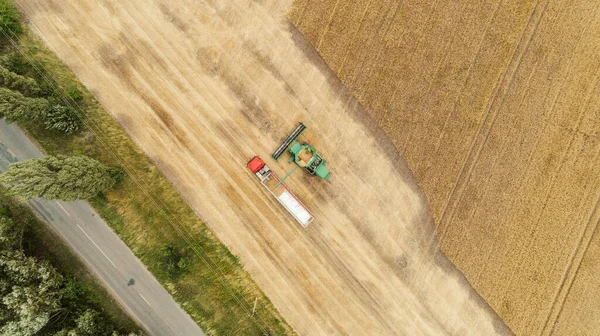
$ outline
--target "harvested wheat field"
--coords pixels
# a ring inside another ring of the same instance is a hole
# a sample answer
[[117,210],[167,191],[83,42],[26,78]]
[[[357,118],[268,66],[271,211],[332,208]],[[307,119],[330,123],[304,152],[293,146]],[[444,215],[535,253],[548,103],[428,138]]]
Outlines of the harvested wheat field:
[[600,299],[598,235],[600,184],[598,155],[600,151],[600,39],[599,2],[583,0],[555,2],[543,1],[331,1],[296,0],[289,17],[392,140],[415,175],[429,202],[442,249],[514,332],[521,335],[556,334],[567,335],[600,334]]
[[[302,335],[352,334],[356,335],[437,334],[474,335],[507,334],[511,332],[430,241],[435,240],[434,228],[423,197],[396,149],[285,18],[292,2],[276,0],[250,1],[219,0],[204,2],[189,0],[71,1],[25,0],[17,2],[34,31],[67,63],[88,88],[161,169],[213,231],[233,251],[288,322]],[[305,230],[265,191],[245,163],[258,153],[281,176],[293,167],[282,160],[276,164],[268,155],[300,120],[309,127],[304,136],[328,162],[333,177],[327,182],[311,177],[300,169],[285,182],[312,211],[316,220]]]

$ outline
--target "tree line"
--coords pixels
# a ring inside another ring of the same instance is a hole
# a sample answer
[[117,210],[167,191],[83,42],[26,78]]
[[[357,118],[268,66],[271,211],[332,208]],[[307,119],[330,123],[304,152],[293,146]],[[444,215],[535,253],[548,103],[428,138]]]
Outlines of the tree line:
[[[84,116],[82,111],[77,111],[73,106],[82,96],[76,88],[70,88],[64,92],[44,75],[41,64],[33,64],[9,43],[11,39],[18,38],[22,31],[19,12],[15,8],[13,0],[0,0],[0,29],[4,32],[0,36],[0,117],[9,123],[15,122],[24,126],[41,127],[60,136],[74,135],[81,130]],[[107,167],[97,161],[85,156],[66,157],[62,156],[52,156],[11,164],[7,172],[0,174],[0,184],[7,186],[6,193],[26,200],[37,197],[69,201],[92,198],[117,183],[122,175],[121,169]]]
[[12,47],[10,41],[19,37],[22,32],[20,21],[20,13],[17,11],[13,0],[0,0],[0,28],[2,32],[0,38],[3,54],[0,58],[0,118],[5,117],[8,122],[30,123],[41,122],[47,129],[66,134],[74,134],[80,129],[82,116],[78,116],[76,111],[68,104],[64,100],[51,84],[46,81],[39,81],[43,76],[38,69],[39,65],[29,63],[18,50],[5,52]]
[[[123,174],[119,168],[108,167],[88,156],[71,156],[50,156],[18,162],[10,165],[8,170],[0,175],[0,209],[0,336],[52,335],[57,336],[116,336],[121,335],[106,318],[103,312],[89,302],[90,298],[83,283],[62,274],[46,259],[32,254],[26,245],[35,245],[28,233],[29,223],[21,217],[28,209],[20,205],[6,205],[7,194],[25,200],[38,197],[68,201],[91,198],[116,184]],[[81,130],[83,113],[75,110],[53,83],[49,83],[37,69],[36,64],[31,64],[10,42],[22,33],[19,14],[12,0],[0,0],[0,58],[0,119],[26,126],[32,126],[56,133],[57,137],[74,135]],[[75,87],[65,91],[71,101],[82,98]]]
[[42,88],[35,79],[17,73],[20,64],[25,62],[17,51],[0,57],[0,118],[6,118],[6,122],[16,122],[24,124],[42,123],[46,129],[69,135],[75,133],[80,129],[82,121],[76,110],[56,96],[52,88]]

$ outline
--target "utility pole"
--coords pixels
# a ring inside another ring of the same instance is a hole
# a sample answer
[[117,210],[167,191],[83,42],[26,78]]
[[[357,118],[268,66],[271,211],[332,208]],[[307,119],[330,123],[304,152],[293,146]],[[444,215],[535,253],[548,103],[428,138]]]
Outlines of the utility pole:
[[257,304],[257,302],[258,298],[255,298],[254,305],[252,313],[251,317],[252,316],[254,316]]

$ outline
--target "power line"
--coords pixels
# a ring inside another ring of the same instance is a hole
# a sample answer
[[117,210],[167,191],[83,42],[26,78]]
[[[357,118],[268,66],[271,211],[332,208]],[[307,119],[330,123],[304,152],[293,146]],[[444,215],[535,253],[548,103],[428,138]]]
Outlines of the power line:
[[[156,209],[167,221],[209,269],[211,272],[237,303],[248,315],[257,327],[261,329],[264,334],[268,334],[267,330],[256,320],[255,315],[249,308],[252,304],[242,297],[241,300],[233,291],[231,287],[222,280],[223,274],[218,268],[214,269],[217,265],[207,256],[205,257],[201,254],[206,254],[198,242],[190,232],[182,224],[177,224],[171,219],[172,213],[168,207],[159,198],[158,202],[154,199],[153,194],[138,181],[128,167],[132,167],[127,162],[100,137],[93,127],[88,124],[88,121],[100,130],[101,128],[97,125],[95,121],[85,118],[85,113],[83,109],[75,100],[64,97],[63,92],[55,85],[54,81],[48,78],[35,62],[26,54],[15,40],[7,34],[4,28],[0,27],[2,33],[18,51],[22,55],[27,59],[34,69],[52,89],[63,102],[74,110],[77,116],[82,123],[99,141],[105,149],[124,170],[129,177],[152,203]],[[263,324],[267,325],[260,315],[256,315]],[[148,184],[144,183],[147,188]],[[244,306],[244,301],[247,306]]]

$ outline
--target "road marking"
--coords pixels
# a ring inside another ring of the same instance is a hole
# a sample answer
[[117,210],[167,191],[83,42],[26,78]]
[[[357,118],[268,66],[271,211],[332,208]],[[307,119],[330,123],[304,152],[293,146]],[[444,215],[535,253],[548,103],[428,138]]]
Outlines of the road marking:
[[70,217],[71,217],[71,216],[61,204],[57,201],[55,201],[62,210]]
[[150,306],[152,306],[150,304],[142,294],[138,293],[143,300]]
[[112,261],[102,250],[81,227],[78,223],[77,225],[79,228],[87,237],[98,249],[106,258],[115,268],[117,268],[115,264]]

